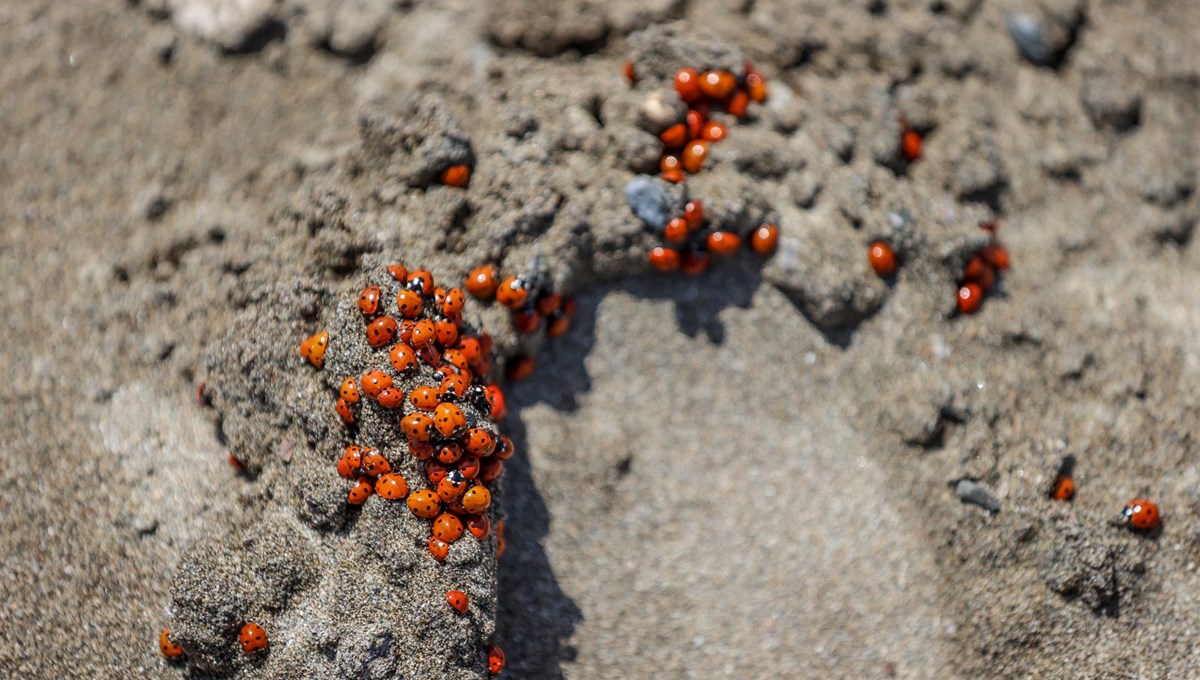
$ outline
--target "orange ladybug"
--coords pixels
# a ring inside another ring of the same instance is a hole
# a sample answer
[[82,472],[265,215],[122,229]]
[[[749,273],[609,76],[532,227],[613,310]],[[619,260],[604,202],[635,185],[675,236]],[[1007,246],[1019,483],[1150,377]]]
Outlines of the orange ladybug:
[[362,463],[362,467],[365,473],[370,476],[375,477],[391,472],[392,468],[388,460],[378,451],[374,449],[367,449],[363,451]]
[[445,437],[450,437],[454,436],[466,428],[466,418],[461,409],[456,405],[449,403],[442,403],[437,405],[434,414],[435,426],[439,433]]
[[923,141],[919,133],[910,128],[903,131],[901,137],[901,151],[906,161],[910,163],[914,162],[920,158],[922,153],[922,145]]
[[487,646],[486,650],[488,658],[489,671],[494,675],[498,674],[503,671],[506,665],[506,657],[504,652],[499,645],[492,643]]
[[457,469],[466,479],[475,479],[478,475],[481,466],[478,457],[466,456],[459,461]]
[[407,416],[401,420],[401,430],[410,441],[423,442],[427,442],[431,437],[434,423],[431,417],[423,413],[414,413]]
[[347,502],[352,505],[362,505],[374,492],[372,481],[368,476],[361,476],[356,479],[347,496]]
[[418,292],[427,297],[434,294],[436,286],[432,273],[424,269],[418,269],[409,272],[405,285],[409,289]]
[[304,340],[299,347],[299,352],[301,356],[318,369],[323,367],[324,357],[329,341],[329,334],[325,331],[321,331]]
[[161,654],[169,660],[176,660],[181,658],[184,654],[184,650],[182,646],[174,642],[171,638],[171,631],[168,629],[162,629],[159,639],[159,645]]
[[672,249],[659,246],[652,249],[649,254],[649,262],[658,272],[667,273],[677,270],[679,267],[680,259],[677,251]]
[[360,293],[358,299],[358,306],[363,315],[370,316],[374,315],[378,310],[381,292],[380,287],[372,285],[363,289]]
[[387,273],[396,281],[404,282],[407,277],[407,270],[405,266],[401,264],[393,264],[386,268]]
[[382,391],[393,386],[393,379],[379,370],[373,370],[364,374],[360,380],[362,389],[362,393],[371,399],[377,399]]
[[474,485],[462,495],[462,505],[469,513],[476,514],[484,512],[490,506],[491,500],[491,495],[489,490],[485,487],[481,485]]
[[389,353],[389,360],[393,368],[398,372],[402,374],[410,373],[417,368],[417,359],[416,354],[411,346],[401,343],[394,346]]
[[536,365],[534,358],[527,355],[514,358],[506,366],[505,375],[508,380],[515,381],[523,380],[529,377],[535,369]]
[[379,394],[376,399],[379,404],[386,409],[392,410],[403,407],[404,395],[403,391],[395,387],[383,389]]
[[870,244],[868,251],[868,257],[870,265],[877,275],[881,277],[888,277],[895,273],[897,267],[897,263],[895,254],[891,247],[884,241],[876,241]]
[[492,434],[488,430],[481,428],[473,428],[467,431],[465,446],[467,454],[478,457],[485,457],[491,455],[495,449],[496,441]]
[[481,468],[477,479],[483,482],[491,482],[498,478],[502,473],[505,462],[493,456],[481,462]]
[[725,71],[712,70],[701,73],[698,83],[699,88],[702,93],[710,98],[720,100],[728,96],[734,89],[737,83],[733,74]]
[[465,165],[453,165],[443,171],[441,175],[441,182],[445,185],[458,188],[465,187],[469,182],[471,174],[471,168]]
[[463,614],[467,613],[469,607],[467,595],[463,592],[458,590],[450,590],[445,593],[446,600],[454,609]]
[[434,449],[432,445],[426,442],[409,441],[408,446],[410,453],[415,459],[424,461],[433,457],[434,453]]
[[972,314],[979,310],[982,304],[983,292],[979,285],[975,283],[967,283],[959,288],[957,299],[957,306],[960,313],[965,314]]
[[246,654],[252,654],[268,647],[268,639],[266,631],[256,623],[252,622],[247,622],[241,629],[239,636],[239,642]]
[[462,375],[450,375],[443,380],[439,387],[438,392],[439,397],[443,399],[460,399],[465,395],[467,390],[470,386],[470,381]]
[[411,335],[411,344],[414,349],[419,350],[432,343],[436,336],[436,331],[432,321],[425,319],[416,323],[413,327]]
[[473,514],[466,517],[465,520],[467,531],[473,535],[476,539],[482,540],[486,538],[490,531],[490,521],[486,514]]
[[405,497],[408,493],[408,487],[406,482],[402,476],[396,473],[387,473],[379,477],[376,481],[374,489],[376,494],[383,498],[390,500],[399,500]]
[[1158,506],[1154,501],[1143,498],[1137,498],[1127,503],[1122,512],[1122,516],[1130,527],[1137,530],[1148,531],[1157,528],[1161,522],[1161,514]]
[[664,227],[663,235],[666,241],[673,245],[681,245],[686,242],[690,230],[687,221],[682,217],[674,217]]
[[426,519],[432,519],[439,516],[440,510],[440,499],[433,491],[426,489],[421,489],[409,494],[407,501],[407,505],[414,515]]
[[502,281],[496,292],[496,300],[506,307],[515,310],[523,307],[528,297],[528,286],[525,281],[514,276],[509,276]]
[[343,398],[339,397],[336,402],[335,409],[337,413],[346,424],[351,425],[355,423],[355,417],[348,404]]
[[447,558],[450,548],[449,544],[436,538],[431,538],[428,543],[428,549],[431,555],[439,562],[443,561]]
[[684,148],[681,158],[681,163],[685,171],[693,174],[699,172],[708,155],[711,142],[701,139],[695,139],[687,144]]
[[401,289],[397,294],[396,298],[397,308],[401,315],[408,319],[413,319],[420,315],[424,307],[424,303],[420,294],[408,289]]
[[689,200],[684,207],[683,218],[686,222],[689,230],[695,230],[699,228],[703,225],[705,218],[705,213],[702,202],[698,200]]
[[437,485],[437,494],[442,501],[448,503],[462,498],[467,489],[467,479],[457,470],[451,470]]
[[488,300],[495,296],[497,288],[496,278],[498,274],[496,268],[491,265],[483,265],[472,270],[464,283],[467,292],[477,299]]
[[1069,501],[1073,498],[1075,491],[1075,483],[1072,476],[1075,460],[1073,456],[1066,456],[1063,460],[1052,483],[1049,495],[1052,499],[1065,501]]
[[452,465],[461,460],[463,453],[461,445],[456,442],[450,442],[442,445],[438,450],[437,455],[437,461],[445,465]]
[[454,515],[449,513],[442,513],[435,519],[432,531],[434,537],[447,543],[453,543],[461,537],[464,531],[464,527],[460,519]]
[[775,225],[769,224],[763,224],[756,229],[751,236],[751,248],[759,255],[764,257],[773,253],[777,247],[778,239],[778,229]]
[[688,131],[687,126],[683,123],[678,123],[670,126],[660,134],[660,139],[666,148],[675,149],[682,147],[688,140]]
[[339,391],[339,396],[349,404],[353,404],[358,402],[360,397],[358,389],[354,379],[348,376],[341,384]]
[[734,255],[740,246],[741,240],[735,233],[720,231],[711,232],[707,237],[706,242],[709,251],[717,255],[724,256]]
[[447,465],[435,460],[426,463],[426,476],[430,483],[435,485],[445,478],[450,469]]
[[438,391],[431,386],[423,385],[415,388],[410,394],[410,400],[414,407],[423,411],[433,411],[438,405]]
[[361,469],[363,458],[362,452],[359,446],[350,445],[346,447],[344,454],[339,460],[337,466],[338,474],[344,478],[349,479],[354,479],[361,474]]
[[454,322],[448,319],[438,319],[433,322],[436,341],[444,347],[449,347],[454,345],[457,341],[459,333],[458,325]]
[[515,447],[510,437],[501,434],[494,448],[494,454],[497,459],[502,461],[507,460],[513,456],[515,452]]
[[374,348],[378,349],[390,343],[396,335],[397,328],[397,324],[395,320],[388,316],[383,316],[376,319],[369,324],[366,329],[366,333],[369,344]]
[[677,92],[686,103],[690,103],[698,101],[704,95],[699,86],[700,75],[696,69],[690,67],[679,70],[674,77],[674,85]]

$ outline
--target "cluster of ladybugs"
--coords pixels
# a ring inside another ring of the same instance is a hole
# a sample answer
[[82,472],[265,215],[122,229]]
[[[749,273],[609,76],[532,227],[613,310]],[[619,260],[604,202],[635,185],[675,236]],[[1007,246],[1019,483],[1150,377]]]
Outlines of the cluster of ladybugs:
[[[1010,267],[1009,251],[996,239],[997,221],[991,221],[980,226],[991,235],[991,240],[971,255],[968,259],[958,282],[957,299],[957,311],[962,314],[973,314],[979,310],[985,297],[995,285],[1001,273]],[[868,248],[868,260],[873,270],[881,277],[890,277],[895,273],[898,267],[897,255],[886,241],[879,240],[871,243]]]
[[[649,259],[652,266],[660,272],[671,272],[679,270],[688,275],[698,275],[707,270],[712,260],[712,255],[727,256],[736,253],[742,244],[742,238],[734,232],[708,229],[703,206],[699,200],[692,200],[685,204],[683,215],[672,218],[665,224],[663,235],[669,246],[659,246],[650,250]],[[760,256],[768,256],[775,250],[778,240],[778,228],[774,225],[764,223],[754,230],[749,237],[749,246]]]
[[[568,330],[576,308],[574,299],[549,290],[540,276],[526,277],[513,274],[502,278],[494,265],[483,265],[472,270],[465,279],[463,286],[469,294],[481,301],[495,300],[512,311],[512,321],[517,332],[526,335],[536,333],[544,325],[546,335],[551,338],[559,337]],[[532,373],[536,366],[534,358],[528,355],[521,355],[510,360],[505,368],[505,378],[514,381],[525,379]]]
[[[685,173],[698,173],[708,155],[711,144],[725,140],[728,132],[728,126],[711,118],[712,111],[720,109],[738,119],[745,116],[750,102],[765,102],[767,97],[766,79],[747,59],[740,75],[722,70],[707,70],[702,72],[690,67],[681,69],[674,75],[674,86],[677,93],[688,107],[684,120],[671,123],[658,132],[665,151],[659,161],[663,179],[677,183],[685,180]],[[625,62],[624,71],[631,84],[636,83],[636,74],[632,62]]]
[[[348,445],[336,466],[338,474],[352,482],[346,502],[361,506],[374,494],[390,501],[404,501],[415,516],[432,521],[428,550],[436,561],[445,561],[452,545],[467,532],[483,541],[493,529],[488,513],[493,498],[487,485],[500,477],[505,463],[516,451],[510,437],[495,433],[488,422],[471,422],[461,406],[469,404],[494,421],[503,417],[506,405],[499,387],[486,381],[490,369],[491,337],[470,335],[461,318],[466,299],[460,288],[438,288],[430,271],[394,264],[386,272],[400,285],[392,303],[386,302],[380,285],[367,285],[356,298],[368,344],[375,350],[387,349],[387,366],[342,380],[334,410],[347,425],[355,424],[366,399],[396,414],[410,454],[421,463],[429,487],[410,491],[408,482],[380,451],[366,446]],[[316,368],[322,368],[331,336],[323,330],[301,342],[298,353]],[[247,623],[239,639],[247,654],[267,648],[267,633],[257,624]],[[160,650],[169,659],[182,658],[183,650],[165,630],[160,636]],[[490,672],[499,673],[506,663],[502,648],[490,643],[486,648]],[[445,594],[447,603],[462,614],[470,610],[466,594],[453,589]],[[419,385],[406,395],[392,376],[428,377],[428,384]],[[505,550],[504,521],[496,521],[497,559]]]
[[[1131,529],[1141,532],[1152,532],[1161,525],[1161,512],[1156,502],[1146,498],[1135,498],[1125,505],[1120,516],[1120,522]],[[1053,480],[1048,494],[1051,499],[1063,501],[1071,501],[1077,491],[1073,476],[1075,461],[1074,456],[1068,456],[1063,459]]]

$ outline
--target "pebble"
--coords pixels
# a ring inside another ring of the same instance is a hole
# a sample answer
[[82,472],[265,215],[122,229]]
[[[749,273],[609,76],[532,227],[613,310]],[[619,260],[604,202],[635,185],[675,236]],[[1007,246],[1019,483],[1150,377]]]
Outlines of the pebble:
[[973,504],[983,508],[990,514],[994,514],[1000,512],[1000,502],[989,489],[969,479],[962,479],[957,482],[955,489],[955,494],[961,502]]
[[1031,62],[1041,65],[1046,63],[1049,57],[1049,51],[1043,40],[1043,31],[1041,23],[1038,18],[1031,14],[1023,12],[1008,12],[1004,20],[1010,36],[1023,56]]
[[625,189],[626,199],[632,211],[651,228],[656,231],[661,230],[671,218],[682,213],[682,206],[670,184],[660,179],[643,176],[637,176],[628,182]]

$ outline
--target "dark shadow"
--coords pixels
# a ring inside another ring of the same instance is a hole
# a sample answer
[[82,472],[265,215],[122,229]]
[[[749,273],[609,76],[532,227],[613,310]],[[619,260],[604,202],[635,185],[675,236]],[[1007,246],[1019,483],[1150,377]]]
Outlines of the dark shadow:
[[505,554],[499,562],[499,594],[498,639],[505,650],[508,664],[506,673],[516,678],[563,679],[562,662],[575,659],[576,651],[569,643],[576,626],[583,618],[582,611],[560,587],[542,543],[549,531],[550,518],[548,508],[532,477],[528,454],[528,439],[518,414],[524,404],[517,398],[510,401],[510,414],[503,424],[505,433],[513,440],[517,454],[506,463],[504,478],[504,501],[507,546]]

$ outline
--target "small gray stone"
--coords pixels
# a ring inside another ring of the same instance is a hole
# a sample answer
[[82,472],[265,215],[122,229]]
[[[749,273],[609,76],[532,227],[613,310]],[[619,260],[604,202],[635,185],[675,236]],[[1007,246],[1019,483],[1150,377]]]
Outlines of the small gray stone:
[[999,501],[990,490],[978,483],[968,479],[963,479],[958,481],[955,487],[955,494],[962,502],[976,505],[983,508],[990,514],[994,514],[1000,512],[1000,505]]
[[682,213],[682,190],[664,180],[643,176],[636,176],[628,182],[625,189],[626,199],[631,209],[647,226],[656,231],[661,230],[671,218]]
[[1004,19],[1010,36],[1013,40],[1021,54],[1032,63],[1042,65],[1046,63],[1049,57],[1049,51],[1043,41],[1043,31],[1041,23],[1037,17],[1031,14],[1023,12],[1009,12]]

